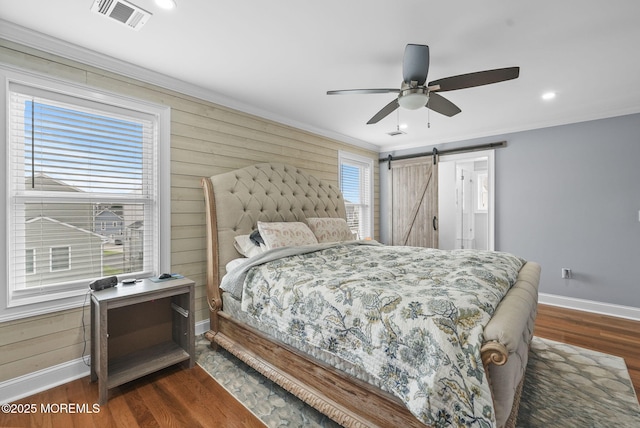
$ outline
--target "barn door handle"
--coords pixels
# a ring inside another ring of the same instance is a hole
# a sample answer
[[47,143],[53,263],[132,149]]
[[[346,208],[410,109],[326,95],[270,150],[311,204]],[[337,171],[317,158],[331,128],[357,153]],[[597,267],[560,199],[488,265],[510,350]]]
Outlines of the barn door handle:
[[432,220],[433,231],[434,230],[438,230],[438,223],[437,218],[435,215]]

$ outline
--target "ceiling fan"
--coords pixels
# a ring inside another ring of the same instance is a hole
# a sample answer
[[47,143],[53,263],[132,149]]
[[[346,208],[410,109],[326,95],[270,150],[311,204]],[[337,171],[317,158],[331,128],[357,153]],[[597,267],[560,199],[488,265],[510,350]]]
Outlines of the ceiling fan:
[[328,95],[345,94],[366,94],[397,93],[398,97],[385,106],[369,120],[366,124],[375,124],[400,107],[414,110],[419,108],[424,107],[450,117],[462,112],[455,104],[437,93],[485,85],[513,79],[519,77],[519,67],[512,67],[489,70],[453,76],[432,81],[425,85],[429,67],[429,47],[426,45],[408,44],[405,49],[403,61],[403,80],[400,89],[387,88],[375,89],[355,89],[326,91]]

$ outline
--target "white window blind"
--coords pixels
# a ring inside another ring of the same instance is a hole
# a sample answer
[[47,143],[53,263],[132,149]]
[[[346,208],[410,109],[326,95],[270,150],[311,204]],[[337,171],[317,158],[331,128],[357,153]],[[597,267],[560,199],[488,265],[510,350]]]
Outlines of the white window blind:
[[373,197],[372,192],[373,184],[372,160],[341,151],[339,156],[340,172],[340,187],[343,194],[347,213],[347,222],[352,231],[357,233],[360,239],[369,238],[373,238]]
[[148,276],[154,273],[158,256],[157,203],[157,120],[152,114],[123,107],[10,82],[9,92],[8,211],[8,248],[10,293],[9,306],[25,304],[48,299],[57,293],[75,289],[85,290],[91,280],[109,275]]

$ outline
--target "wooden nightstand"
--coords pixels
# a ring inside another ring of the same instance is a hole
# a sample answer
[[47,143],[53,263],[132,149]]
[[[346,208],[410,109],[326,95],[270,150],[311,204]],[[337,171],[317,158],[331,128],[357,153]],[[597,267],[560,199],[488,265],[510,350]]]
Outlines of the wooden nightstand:
[[134,285],[122,285],[91,293],[91,381],[99,381],[99,404],[103,405],[108,399],[108,390],[112,388],[174,364],[184,362],[191,368],[195,361],[194,282],[186,278],[156,282],[146,279]]

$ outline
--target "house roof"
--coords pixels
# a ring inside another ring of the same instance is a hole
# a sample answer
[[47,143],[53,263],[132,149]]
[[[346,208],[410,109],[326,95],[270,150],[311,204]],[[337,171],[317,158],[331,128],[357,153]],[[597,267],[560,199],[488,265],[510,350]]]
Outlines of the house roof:
[[122,220],[123,220],[123,217],[117,214],[111,210],[107,208],[105,208],[98,213],[97,212],[96,217],[100,217],[103,214],[111,214],[116,217]]
[[24,223],[30,224],[34,223],[38,221],[45,221],[71,229],[75,231],[92,235],[97,238],[102,239],[103,237],[99,234],[93,232],[73,225],[48,217],[44,216],[40,216],[28,220]]
[[76,192],[82,192],[82,190],[65,182],[61,180],[56,179],[44,173],[37,173],[32,177],[26,177],[25,182],[28,187],[34,184],[37,190],[57,191]]

